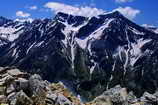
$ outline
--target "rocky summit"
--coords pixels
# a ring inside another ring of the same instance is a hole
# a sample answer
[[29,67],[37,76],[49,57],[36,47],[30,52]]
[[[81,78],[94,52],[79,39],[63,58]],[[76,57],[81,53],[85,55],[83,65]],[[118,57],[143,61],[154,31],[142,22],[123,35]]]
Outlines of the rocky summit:
[[[63,13],[59,13],[52,19],[36,19],[32,22],[23,22],[7,19],[3,17],[0,17],[0,66],[5,67],[15,67],[24,71],[30,74],[39,74],[42,78],[51,82],[57,82],[61,81],[71,90],[76,94],[80,96],[82,100],[91,101],[98,96],[102,95],[103,92],[115,87],[115,86],[120,85],[120,87],[125,87],[128,92],[132,91],[135,96],[139,98],[146,92],[154,94],[158,88],[158,35],[155,30],[140,26],[125,17],[117,11],[113,12],[90,17],[76,16],[68,14]],[[15,75],[16,71],[13,73],[11,70],[11,75]],[[24,94],[20,92],[19,95]],[[27,95],[28,97],[31,95]]]

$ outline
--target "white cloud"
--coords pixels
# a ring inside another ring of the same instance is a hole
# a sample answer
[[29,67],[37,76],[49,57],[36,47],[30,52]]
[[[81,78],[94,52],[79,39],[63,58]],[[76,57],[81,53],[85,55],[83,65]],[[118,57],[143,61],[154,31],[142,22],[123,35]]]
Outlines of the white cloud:
[[49,2],[45,4],[45,7],[50,9],[54,12],[56,13],[60,12],[64,12],[64,13],[76,15],[90,17],[98,15],[104,13],[105,11],[101,9],[94,8],[88,7],[90,6],[86,6],[82,7],[84,6],[78,7],[73,6],[60,3],[54,2]]
[[151,28],[155,28],[157,26],[146,24],[142,24],[143,27]]
[[32,16],[28,13],[26,13],[22,11],[17,11],[16,14],[17,17],[28,18],[26,17]]
[[157,26],[146,24],[142,24],[142,26],[148,29],[149,29],[157,34],[158,34],[158,30]]
[[114,10],[115,12],[116,10],[123,14],[125,16],[130,19],[134,19],[141,11],[137,9],[134,9],[130,7],[126,7],[122,8],[124,7],[120,7]]
[[34,5],[34,6],[29,7],[30,10],[37,10],[38,8],[38,7]]
[[[67,5],[62,3],[54,2],[50,2],[46,3],[44,7],[51,9],[51,11],[56,12],[54,13],[63,12],[69,14],[81,16],[91,17],[93,16],[97,16],[97,15],[105,13],[107,11],[101,10],[103,9],[94,8],[87,6],[75,6]],[[116,10],[120,12],[125,16],[130,19],[134,19],[140,12],[140,10],[129,7],[120,7],[112,11],[116,11]]]
[[28,21],[26,22],[32,22],[34,20],[31,18],[28,18],[24,19],[15,19],[15,21],[24,22]]
[[114,0],[118,3],[122,3],[131,2],[134,0]]

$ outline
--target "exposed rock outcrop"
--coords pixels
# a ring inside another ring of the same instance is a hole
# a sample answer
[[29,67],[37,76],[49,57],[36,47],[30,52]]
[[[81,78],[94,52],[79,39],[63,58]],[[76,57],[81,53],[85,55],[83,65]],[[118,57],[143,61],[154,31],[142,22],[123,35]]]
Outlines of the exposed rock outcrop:
[[125,88],[120,87],[120,85],[116,86],[113,88],[107,91],[106,91],[101,95],[97,97],[91,102],[86,104],[87,105],[158,105],[158,96],[157,98],[156,93],[154,95],[147,92],[145,92],[143,96],[139,98],[135,98],[137,97],[132,93],[134,92],[127,92],[127,89]]
[[[78,104],[77,104],[70,99],[70,97],[68,100],[68,95],[66,98],[66,93],[64,92],[60,92],[60,89],[63,89],[63,86],[62,88],[56,87],[59,85],[52,85],[47,81],[42,80],[42,78],[38,75],[37,74],[33,75],[28,74],[20,71],[20,70],[13,68],[0,68],[0,103],[11,105],[80,105],[78,100]],[[68,93],[68,90],[67,91]]]
[[7,68],[0,68],[0,104],[3,105],[158,105],[158,92],[154,93],[156,94],[151,94],[147,92],[144,93],[142,97],[138,98],[135,96],[133,92],[129,92],[126,88],[123,88],[119,85],[115,86],[115,87],[103,92],[103,94],[95,98],[93,101],[89,102],[85,102],[83,103],[80,99],[80,97],[75,96],[62,82],[56,83],[51,83],[47,81],[42,80],[40,76],[36,74],[32,75],[28,74],[29,73],[22,72],[18,69],[14,68],[10,68],[6,67]]

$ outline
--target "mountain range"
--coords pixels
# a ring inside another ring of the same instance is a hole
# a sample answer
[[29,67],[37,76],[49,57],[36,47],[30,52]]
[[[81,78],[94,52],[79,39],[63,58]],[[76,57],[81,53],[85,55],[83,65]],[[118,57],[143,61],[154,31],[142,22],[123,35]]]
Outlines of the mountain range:
[[31,22],[23,22],[0,17],[0,66],[5,67],[7,66],[12,67],[16,67],[24,71],[31,73],[36,73],[40,75],[45,79],[51,82],[56,82],[61,81],[71,89],[74,93],[78,94],[86,100],[90,100],[101,94],[105,91],[117,85],[121,85],[122,87],[126,87],[129,91],[133,91],[136,96],[139,97],[146,91],[150,93],[154,93],[158,88],[158,33],[155,31],[156,29],[145,27],[138,25],[125,17],[117,11],[109,13],[106,13],[92,17],[75,16],[59,12],[53,19],[36,19]]

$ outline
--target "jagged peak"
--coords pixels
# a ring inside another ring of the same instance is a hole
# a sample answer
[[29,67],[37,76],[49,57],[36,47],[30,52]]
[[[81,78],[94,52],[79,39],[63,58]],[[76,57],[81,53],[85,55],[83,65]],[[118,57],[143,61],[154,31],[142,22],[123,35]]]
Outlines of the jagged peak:
[[74,18],[79,19],[79,18],[82,19],[86,19],[86,17],[82,16],[74,16],[76,15],[69,14],[62,12],[58,12],[56,16],[55,15],[55,19],[65,22],[66,20]]
[[[87,18],[92,18],[90,17],[88,17],[84,16],[86,17],[77,15],[76,16],[71,14],[69,14],[62,12],[58,12],[55,17],[57,19],[63,19],[64,20],[69,18],[70,17],[74,17]],[[105,12],[102,14],[94,16],[93,17],[97,17],[100,16],[98,17],[107,16],[120,17],[124,17],[120,12],[116,10],[116,11],[109,12]]]
[[98,23],[104,23],[104,21],[108,20],[106,19],[110,19],[114,18],[118,20],[122,20],[129,21],[130,24],[131,22],[131,21],[125,17],[118,11],[117,10],[115,11],[102,13],[102,14],[91,17],[77,16],[74,15],[61,12],[58,12],[54,19],[60,22],[65,22],[69,24],[81,23],[85,23],[84,22],[89,20],[96,21],[101,21]]
[[97,17],[102,19],[113,18],[118,19],[132,21],[130,20],[123,15],[123,14],[116,10],[117,11],[108,12],[101,14],[95,17]]
[[58,12],[54,19],[55,20],[65,24],[65,23],[71,25],[75,26],[75,27],[80,25],[84,23],[84,22],[88,20],[88,17],[80,16],[76,16],[71,14],[67,14],[62,12]]

